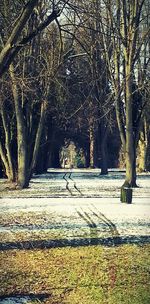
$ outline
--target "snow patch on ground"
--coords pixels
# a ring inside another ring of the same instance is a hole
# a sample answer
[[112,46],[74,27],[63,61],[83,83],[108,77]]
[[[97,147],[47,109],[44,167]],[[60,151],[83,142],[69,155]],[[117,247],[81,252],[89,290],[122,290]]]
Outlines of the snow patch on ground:
[[[137,181],[139,188],[133,189],[133,199],[132,204],[122,204],[120,201],[120,187],[122,186],[125,176],[125,172],[118,173],[118,170],[110,170],[109,175],[101,177],[99,169],[89,170],[75,170],[49,169],[47,174],[33,177],[30,183],[30,188],[18,192],[18,198],[16,196],[17,192],[12,191],[0,199],[0,214],[1,218],[5,217],[5,221],[0,227],[0,237],[2,241],[4,235],[11,241],[17,242],[18,232],[23,235],[26,235],[27,239],[34,236],[34,240],[41,238],[63,238],[67,240],[88,237],[92,239],[92,235],[99,237],[110,237],[116,234],[123,238],[127,236],[137,236],[138,243],[138,236],[150,236],[150,174],[145,173],[138,176]],[[30,297],[22,296],[6,298],[0,300],[1,304],[17,304],[31,303]],[[12,223],[8,222],[12,216]],[[4,182],[1,179],[0,183]]]

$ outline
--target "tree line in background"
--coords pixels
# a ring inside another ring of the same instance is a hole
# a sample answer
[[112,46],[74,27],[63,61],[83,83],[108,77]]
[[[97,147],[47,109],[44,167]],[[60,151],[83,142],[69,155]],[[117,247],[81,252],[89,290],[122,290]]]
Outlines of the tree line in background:
[[1,0],[0,9],[0,129],[0,165],[1,175],[6,176],[10,182],[14,182],[20,188],[28,187],[31,176],[34,172],[43,173],[51,166],[56,167],[60,166],[60,150],[71,141],[75,144],[79,156],[82,150],[86,167],[101,167],[101,174],[108,174],[108,166],[119,166],[122,158],[125,162],[126,168],[125,185],[135,187],[136,183],[136,175],[137,165],[140,171],[150,170],[150,112],[149,89],[149,53],[150,49],[149,38],[149,20],[150,4],[148,0],[89,0],[70,0],[66,1],[36,0],[25,1],[21,0]]

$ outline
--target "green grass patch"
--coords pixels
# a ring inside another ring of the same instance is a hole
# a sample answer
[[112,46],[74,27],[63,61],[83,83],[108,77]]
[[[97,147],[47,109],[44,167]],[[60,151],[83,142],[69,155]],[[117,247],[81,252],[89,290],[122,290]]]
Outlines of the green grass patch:
[[26,295],[31,294],[42,294],[48,296],[38,302],[32,301],[29,303],[61,304],[65,303],[72,304],[121,304],[146,304],[150,303],[150,289],[149,285],[150,263],[150,245],[145,245],[141,247],[136,245],[125,245],[111,248],[99,246],[70,248],[72,247],[37,250],[9,250],[0,252],[0,295],[8,295],[12,294],[17,295],[22,294]]

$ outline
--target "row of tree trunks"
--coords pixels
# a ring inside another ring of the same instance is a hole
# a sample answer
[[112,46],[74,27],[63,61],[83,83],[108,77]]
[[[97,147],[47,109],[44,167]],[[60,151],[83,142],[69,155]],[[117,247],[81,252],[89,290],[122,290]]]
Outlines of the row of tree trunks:
[[[9,68],[10,77],[11,81],[11,85],[14,102],[15,115],[16,119],[17,139],[17,143],[16,150],[12,153],[10,130],[10,122],[7,117],[5,104],[1,103],[1,116],[3,125],[4,135],[3,145],[0,140],[0,156],[5,168],[5,173],[9,181],[16,183],[18,188],[23,188],[28,187],[30,178],[31,178],[33,172],[35,171],[42,135],[45,125],[45,118],[47,110],[48,103],[44,100],[41,104],[41,109],[39,117],[39,121],[37,127],[34,137],[29,139],[27,134],[31,134],[28,132],[27,125],[23,111],[23,106],[22,101],[19,95],[18,89],[18,85],[13,64],[11,64]],[[29,141],[33,142],[33,148],[30,152],[28,149],[28,145]],[[14,162],[14,159],[16,159],[17,163]]]

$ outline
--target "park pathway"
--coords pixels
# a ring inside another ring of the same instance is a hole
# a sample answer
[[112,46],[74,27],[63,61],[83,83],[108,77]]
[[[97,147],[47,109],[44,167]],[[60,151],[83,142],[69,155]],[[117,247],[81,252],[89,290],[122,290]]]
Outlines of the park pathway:
[[[0,205],[0,250],[44,248],[49,248],[71,246],[91,246],[95,245],[116,246],[129,243],[142,245],[146,243],[150,243],[150,174],[140,175],[138,179],[139,188],[133,190],[133,204],[122,204],[120,201],[120,188],[124,179],[124,173],[110,172],[109,176],[104,177],[100,176],[98,170],[86,171],[76,171],[50,170],[47,174],[40,176],[35,176],[31,181],[30,188],[19,191],[1,192]],[[1,304],[27,303],[28,299],[26,297],[0,299]]]
[[[0,201],[0,248],[8,249],[8,247],[19,248],[23,246],[27,247],[30,246],[28,240],[32,241],[32,246],[46,246],[50,247],[71,245],[71,246],[92,244],[97,243],[110,245],[125,242],[145,242],[149,241],[150,229],[150,175],[140,175],[138,178],[139,188],[133,190],[133,204],[122,204],[120,201],[120,190],[124,177],[124,173],[112,172],[107,176],[104,177],[100,176],[98,170],[80,171],[74,171],[52,170],[46,174],[41,176],[35,176],[31,181],[30,188],[18,192],[14,191],[8,192]],[[44,243],[36,242],[37,238],[42,240]],[[19,245],[17,237],[23,242]]]

